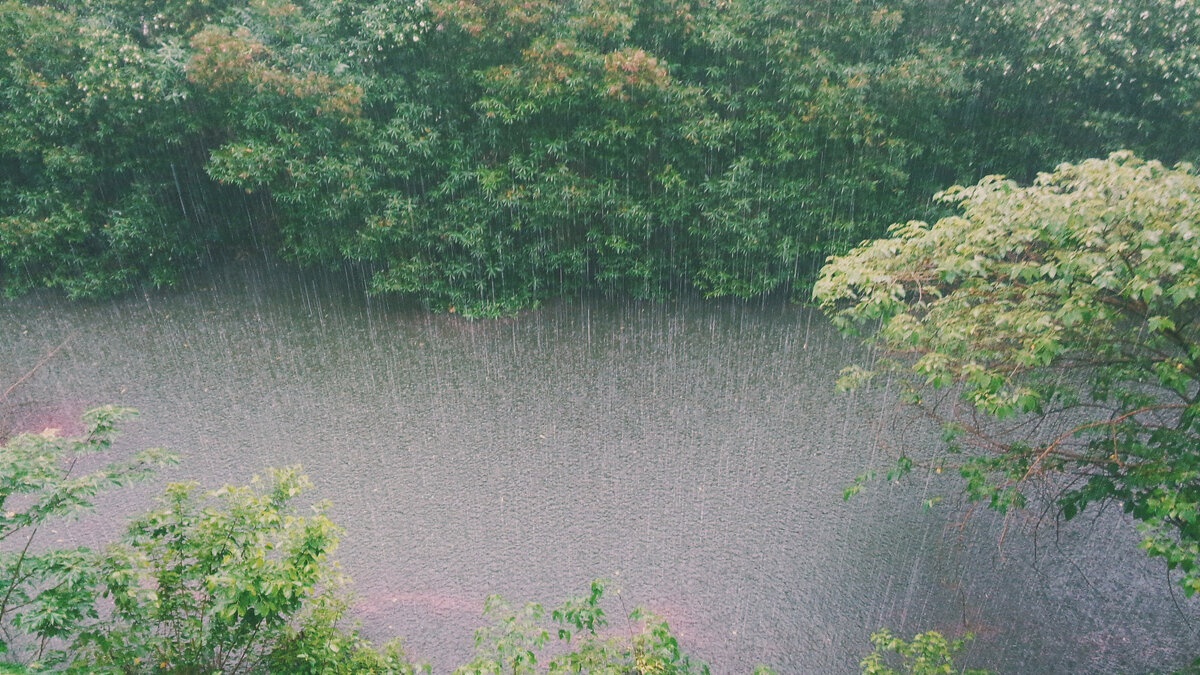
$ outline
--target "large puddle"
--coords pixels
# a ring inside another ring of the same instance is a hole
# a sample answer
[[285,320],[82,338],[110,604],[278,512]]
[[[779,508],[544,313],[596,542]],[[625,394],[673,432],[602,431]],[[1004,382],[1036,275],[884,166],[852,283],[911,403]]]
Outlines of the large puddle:
[[919,502],[931,490],[953,494],[957,483],[874,484],[846,504],[841,491],[862,469],[882,463],[881,445],[932,443],[930,431],[896,416],[886,392],[835,395],[833,377],[859,353],[812,310],[778,303],[620,303],[598,299],[567,300],[511,319],[474,322],[366,297],[359,274],[308,274],[246,262],[192,280],[184,291],[144,293],[105,303],[71,304],[38,296],[0,303],[0,382],[11,383],[66,338],[66,344],[11,395],[0,414],[28,428],[67,427],[85,406],[112,402],[140,409],[121,446],[169,445],[185,457],[156,483],[105,497],[101,515],[58,528],[60,538],[96,543],[117,530],[114,513],[144,508],[165,479],[242,483],[265,466],[302,463],[346,531],[337,556],[357,583],[357,612],[372,637],[402,635],[410,652],[443,672],[468,659],[485,594],[552,603],[603,576],[622,590],[613,612],[642,603],[667,618],[689,652],[711,663],[714,673],[748,672],[754,663],[771,663],[782,673],[854,673],[873,629],[974,631],[969,659],[1005,672],[1132,672],[1179,667],[1196,642],[1200,611],[1174,591],[1161,565],[1143,558],[1131,526],[1112,513],[1058,527],[1052,520],[1016,519],[999,547],[1001,521],[978,513],[961,529],[955,500],[925,512]]

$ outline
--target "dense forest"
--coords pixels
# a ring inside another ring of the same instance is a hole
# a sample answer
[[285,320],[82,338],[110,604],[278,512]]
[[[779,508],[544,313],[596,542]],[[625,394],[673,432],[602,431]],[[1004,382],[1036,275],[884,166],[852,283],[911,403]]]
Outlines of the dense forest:
[[468,0],[392,3],[366,1],[73,0],[0,3],[0,283],[8,294],[49,286],[76,298],[117,293],[141,284],[170,285],[183,269],[217,257],[266,252],[308,265],[361,264],[372,272],[374,291],[406,293],[436,310],[485,315],[508,313],[551,296],[591,289],[654,299],[692,288],[707,296],[747,297],[776,292],[805,296],[821,262],[900,219],[943,215],[929,196],[945,186],[1000,172],[1022,181],[1049,167],[1122,148],[1169,163],[1195,156],[1200,78],[1200,18],[1191,3],[1168,0],[845,1],[729,0]]
[[[1145,552],[1163,561],[1187,596],[1200,592],[1200,238],[1196,233],[1200,186],[1193,166],[1200,142],[1200,9],[1187,0],[448,0],[440,1],[7,0],[0,7],[0,287],[11,296],[44,287],[80,299],[174,284],[186,269],[228,258],[266,255],[308,266],[356,266],[368,272],[372,292],[410,296],[435,311],[485,317],[510,314],[555,296],[588,292],[654,299],[695,292],[705,296],[815,298],[843,331],[864,333],[882,358],[844,372],[848,388],[883,373],[901,385],[903,398],[942,424],[944,445],[931,456],[900,455],[889,479],[920,469],[961,475],[967,497],[1004,513],[1024,507],[1031,483],[1054,486],[1052,505],[1064,519],[1114,503],[1138,521]],[[84,435],[0,434],[0,538],[27,543],[1,556],[0,651],[32,668],[116,672],[416,672],[397,643],[375,647],[345,622],[344,582],[329,560],[340,531],[319,503],[303,513],[293,500],[310,485],[298,469],[282,469],[251,486],[208,491],[177,482],[105,552],[30,547],[44,521],[90,508],[97,493],[146,476],[174,456],[158,449],[72,475],[78,458],[107,450],[127,409],[90,410]],[[600,581],[552,611],[490,599],[473,660],[454,672],[707,672],[684,653],[664,622],[633,610],[627,636],[610,637]],[[931,632],[906,640],[881,629],[861,667],[866,673],[947,672],[963,643]]]

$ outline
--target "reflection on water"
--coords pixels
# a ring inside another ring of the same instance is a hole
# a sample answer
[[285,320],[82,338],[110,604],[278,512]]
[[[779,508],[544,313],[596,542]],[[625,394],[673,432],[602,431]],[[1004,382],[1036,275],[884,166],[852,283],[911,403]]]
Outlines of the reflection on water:
[[[360,274],[309,274],[248,264],[194,279],[186,291],[149,293],[105,303],[67,304],[43,295],[0,304],[0,323],[12,338],[0,347],[0,381],[11,382],[66,337],[71,340],[4,403],[6,420],[34,429],[68,426],[86,405],[114,402],[139,408],[124,446],[168,445],[186,456],[164,479],[195,478],[206,484],[244,481],[263,466],[302,463],[347,531],[337,555],[357,583],[357,610],[371,636],[403,635],[410,650],[442,671],[467,658],[485,594],[551,603],[599,576],[612,578],[628,608],[641,603],[666,616],[688,650],[711,663],[716,673],[747,672],[757,661],[775,665],[783,673],[853,673],[872,629],[975,631],[970,657],[1008,672],[1124,672],[1178,666],[1196,639],[1197,605],[1173,598],[1162,569],[1134,550],[1136,536],[1112,514],[1067,528],[1021,528],[997,549],[1000,522],[985,514],[958,529],[953,505],[922,513],[920,499],[943,484],[873,485],[847,504],[840,491],[861,470],[883,460],[880,444],[929,444],[930,436],[918,424],[894,418],[886,391],[850,396],[832,392],[833,376],[858,353],[813,311],[779,303],[624,303],[581,298],[499,321],[470,321],[364,296]],[[95,542],[115,531],[113,513],[146,506],[160,483],[106,498],[98,515],[62,531]]]

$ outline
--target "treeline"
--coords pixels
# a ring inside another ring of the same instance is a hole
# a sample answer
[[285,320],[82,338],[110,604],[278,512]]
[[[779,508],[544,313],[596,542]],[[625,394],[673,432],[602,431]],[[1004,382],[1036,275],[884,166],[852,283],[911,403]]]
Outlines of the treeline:
[[939,216],[928,197],[946,185],[1001,172],[1023,181],[1040,169],[1125,147],[1170,162],[1195,156],[1200,144],[1200,16],[1192,3],[1169,0],[459,0],[388,2],[360,0],[62,0],[0,3],[0,285],[9,293],[50,286],[75,297],[116,293],[143,283],[170,284],[182,268],[215,256],[265,249],[304,264],[362,263],[372,269],[375,290],[411,294],[437,309],[481,314],[506,313],[553,295],[590,289],[658,298],[689,287],[711,296],[750,296],[805,288],[820,262],[901,219]]

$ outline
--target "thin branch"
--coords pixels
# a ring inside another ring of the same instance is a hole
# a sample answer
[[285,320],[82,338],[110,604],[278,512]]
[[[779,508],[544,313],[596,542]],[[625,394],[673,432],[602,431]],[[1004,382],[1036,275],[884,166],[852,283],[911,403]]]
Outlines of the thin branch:
[[27,372],[9,386],[0,396],[0,401],[7,399],[8,395],[17,387],[28,379],[43,365],[67,344],[66,343],[75,335],[71,334],[57,346],[45,355]]
[[[24,562],[31,544],[37,533],[40,522],[39,525],[35,525],[29,535],[26,542],[19,555],[13,567],[13,575],[14,579],[20,577],[21,568]],[[4,597],[0,602],[0,618],[2,618],[5,612],[17,584],[13,583],[7,590]]]
[[1091,422],[1077,426],[1061,434],[1045,446],[1025,473],[1020,482],[1027,480],[1034,472],[1045,458],[1056,451],[1061,444],[1068,439],[1088,429],[1100,427],[1107,427],[1112,431],[1114,449],[1112,457],[1119,465],[1120,461],[1117,457],[1119,445],[1115,436],[1117,425],[1129,418],[1147,412],[1168,409],[1181,409],[1186,406],[1178,404],[1161,404],[1163,405],[1147,406],[1126,412],[1111,419]]

